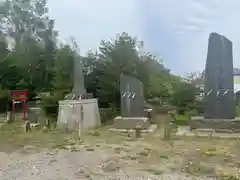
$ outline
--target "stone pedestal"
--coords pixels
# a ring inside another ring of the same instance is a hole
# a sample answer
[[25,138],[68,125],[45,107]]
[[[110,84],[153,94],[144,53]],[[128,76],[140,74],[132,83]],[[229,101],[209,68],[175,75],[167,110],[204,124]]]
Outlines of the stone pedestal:
[[229,131],[233,132],[234,133],[240,133],[240,120],[239,118],[231,119],[203,119],[205,118],[200,116],[198,117],[191,117],[191,119],[189,123],[190,127],[190,130],[201,129],[212,129],[216,131],[220,131],[224,132],[229,133]]
[[65,100],[59,101],[58,121],[57,123],[57,127],[66,129],[69,131],[77,131],[81,126],[81,130],[89,129],[90,128],[94,128],[101,125],[101,123],[98,105],[97,99],[85,99],[81,100]]
[[6,123],[12,123],[14,120],[14,116],[10,110],[9,112],[8,110],[7,115]]
[[119,116],[114,119],[115,123],[114,122],[113,128],[120,129],[136,129],[134,128],[138,127],[142,129],[148,129],[150,127],[150,123],[147,117],[123,117]]

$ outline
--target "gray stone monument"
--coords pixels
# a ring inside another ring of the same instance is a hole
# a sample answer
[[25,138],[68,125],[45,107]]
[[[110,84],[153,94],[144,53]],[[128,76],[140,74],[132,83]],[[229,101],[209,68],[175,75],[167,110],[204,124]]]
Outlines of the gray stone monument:
[[120,129],[134,129],[138,126],[139,126],[143,129],[147,129],[150,125],[147,117],[143,117],[145,116],[144,107],[144,101],[143,86],[142,82],[138,79],[134,77],[123,74],[121,74],[120,77],[120,83],[121,103],[121,116],[115,118],[115,122],[114,127]]
[[142,82],[138,79],[133,77],[122,74],[121,73],[120,79],[120,83],[121,103],[121,116],[124,117],[143,117],[144,115],[144,101],[143,86]]
[[83,67],[81,62],[79,58],[77,57],[74,58],[73,69],[73,87],[72,92],[66,95],[65,99],[67,99],[76,100],[81,99],[86,96],[86,90],[84,84],[84,80]]
[[206,63],[205,72],[205,86],[204,84],[205,96],[204,98],[205,102],[205,109],[204,118],[217,119],[235,119],[235,107],[234,96],[233,73],[233,61],[232,46],[232,42],[225,37],[216,33],[211,33],[209,39],[207,59]]
[[240,121],[235,118],[235,103],[234,96],[233,73],[233,61],[232,46],[232,42],[225,37],[216,33],[211,33],[209,37],[207,58],[205,70],[204,98],[205,104],[205,108],[204,117],[192,117],[190,123],[190,129],[214,129],[216,132],[221,130],[223,132],[225,131],[229,133],[229,131],[234,132],[240,132]]
[[79,96],[82,96],[86,94],[86,92],[84,84],[84,80],[83,67],[81,61],[77,58],[75,58],[74,61],[74,77],[72,93],[76,95],[76,98],[79,98]]
[[101,123],[98,105],[98,100],[93,98],[88,97],[88,95],[86,92],[84,84],[84,79],[83,68],[80,60],[76,57],[74,60],[73,77],[73,87],[72,92],[67,95],[63,101],[59,101],[58,119],[57,126],[62,129],[64,129],[70,131],[76,131],[76,130],[80,132],[83,130],[90,128],[94,128],[100,125]]
[[40,118],[41,111],[42,111],[40,107],[29,107],[27,110],[27,116],[30,123],[34,123],[37,124],[38,122],[39,116]]

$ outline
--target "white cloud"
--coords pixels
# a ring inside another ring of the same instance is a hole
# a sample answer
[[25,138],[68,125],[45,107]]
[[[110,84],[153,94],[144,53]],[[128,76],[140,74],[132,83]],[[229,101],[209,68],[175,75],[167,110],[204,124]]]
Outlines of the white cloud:
[[100,41],[109,37],[114,37],[116,33],[125,31],[137,36],[145,41],[148,48],[164,58],[166,65],[178,74],[183,74],[184,71],[201,71],[204,67],[206,59],[208,37],[209,33],[214,31],[223,34],[233,42],[234,58],[234,63],[235,67],[240,67],[240,51],[237,50],[240,48],[240,26],[238,22],[240,17],[240,13],[239,9],[240,5],[240,0],[221,1],[217,0],[183,0],[179,1],[173,0],[123,0],[119,1],[105,0],[100,1],[94,0],[49,0],[50,14],[56,20],[56,24],[62,38],[66,38],[70,36],[74,36],[79,44],[82,52],[86,52],[90,48],[96,49]]
[[105,0],[98,1],[94,0],[49,0],[50,15],[56,19],[56,24],[57,28],[60,32],[61,38],[67,38],[71,36],[75,37],[81,49],[81,52],[85,52],[91,48],[96,49],[100,41],[106,39],[110,37],[115,37],[116,34],[125,31],[133,35],[141,36],[141,28],[137,4],[138,0],[123,0],[119,1]]

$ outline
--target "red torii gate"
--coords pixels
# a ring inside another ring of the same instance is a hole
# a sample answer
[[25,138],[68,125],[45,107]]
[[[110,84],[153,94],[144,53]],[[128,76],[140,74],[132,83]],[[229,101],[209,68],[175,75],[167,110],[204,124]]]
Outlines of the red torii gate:
[[11,90],[10,93],[12,96],[12,112],[14,115],[15,109],[15,105],[17,102],[18,101],[23,101],[24,103],[24,115],[23,119],[26,120],[27,118],[27,98],[28,94],[29,94],[27,90]]

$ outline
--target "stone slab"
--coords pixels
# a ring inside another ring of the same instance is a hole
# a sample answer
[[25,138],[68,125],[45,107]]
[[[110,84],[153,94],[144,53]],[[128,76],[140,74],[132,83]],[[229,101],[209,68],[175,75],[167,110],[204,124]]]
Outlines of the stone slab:
[[240,133],[223,133],[215,132],[214,130],[210,132],[209,130],[209,132],[205,131],[204,132],[202,131],[200,132],[197,130],[190,131],[190,128],[188,127],[181,126],[183,127],[178,127],[178,129],[176,135],[177,136],[181,136],[198,137],[210,137],[210,136],[214,138],[227,138],[231,139],[231,138],[233,139],[240,138]]
[[232,132],[233,133],[240,133],[240,118],[230,119],[203,119],[205,118],[200,116],[198,117],[191,117],[191,119],[189,123],[190,129],[190,130],[197,129],[214,129],[215,131],[228,133]]
[[113,125],[113,128],[118,129],[134,129],[138,126],[140,126],[141,129],[149,129],[150,125],[150,123],[147,117],[123,117],[119,116],[115,118],[114,117],[114,121],[115,121]]
[[100,116],[99,111],[97,99],[83,99],[81,100],[67,100],[59,101],[59,105],[58,118],[57,126],[61,129],[65,128],[69,131],[76,131],[80,129],[81,127],[81,130],[85,130],[90,128],[94,128],[100,126],[101,124]]
[[[157,125],[155,124],[151,124],[153,125],[150,125],[149,129],[142,129],[141,132],[144,133],[149,133],[153,132],[157,129]],[[110,128],[109,131],[116,132],[124,132],[122,133],[129,132],[135,132],[135,130],[133,129],[122,129]]]

